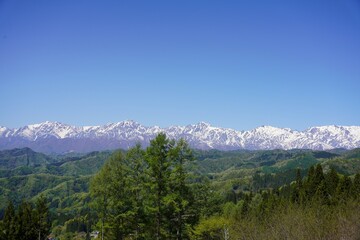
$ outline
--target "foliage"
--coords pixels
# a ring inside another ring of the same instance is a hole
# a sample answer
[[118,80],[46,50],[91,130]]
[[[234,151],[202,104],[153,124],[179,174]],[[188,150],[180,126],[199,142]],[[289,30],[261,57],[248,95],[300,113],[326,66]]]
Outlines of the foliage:
[[177,142],[170,140],[163,134],[159,134],[150,144],[146,151],[142,150],[139,145],[129,150],[125,155],[119,152],[113,155],[106,163],[99,173],[93,178],[90,189],[94,202],[93,207],[97,212],[101,222],[102,233],[109,239],[124,239],[133,235],[138,239],[147,239],[151,238],[160,239],[174,238],[179,239],[187,238],[187,226],[195,224],[198,218],[197,213],[193,208],[196,204],[195,196],[189,184],[190,179],[185,166],[193,159],[192,154],[185,141],[181,140]]
[[7,207],[5,211],[5,215],[1,225],[0,232],[0,239],[8,240],[17,239],[23,240],[34,239],[46,239],[50,232],[50,225],[49,210],[47,204],[47,200],[42,196],[37,199],[35,206],[24,200],[22,202],[16,210],[15,209],[13,203],[9,202]]

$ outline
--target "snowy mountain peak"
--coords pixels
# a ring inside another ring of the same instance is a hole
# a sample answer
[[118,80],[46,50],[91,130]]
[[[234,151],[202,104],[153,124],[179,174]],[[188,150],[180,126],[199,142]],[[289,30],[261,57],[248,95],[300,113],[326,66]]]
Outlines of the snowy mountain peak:
[[1,126],[0,127],[0,136],[5,135],[3,134],[7,134],[5,133],[9,131],[8,128]]
[[120,125],[124,127],[139,127],[140,125],[141,124],[133,120],[128,120],[120,122]]
[[209,127],[211,126],[209,123],[201,121],[202,122],[200,122],[194,125],[198,126]]
[[63,138],[70,137],[76,134],[76,127],[75,127],[57,122],[53,122],[48,121],[41,123],[37,124],[33,124],[17,129],[15,129],[15,131],[18,135],[28,139],[34,141],[39,138],[46,138],[50,137]]
[[262,132],[273,131],[282,130],[282,128],[279,128],[267,125],[263,125],[254,129],[256,131]]
[[287,128],[280,128],[269,126],[262,126],[254,129],[253,131],[262,134],[270,135],[274,135],[287,134],[287,133],[292,131],[291,129]]
[[45,152],[65,152],[71,150],[81,152],[120,148],[128,148],[139,142],[144,146],[148,145],[150,140],[154,138],[158,133],[163,132],[167,134],[170,138],[178,139],[182,138],[186,139],[193,148],[205,149],[209,149],[213,148],[223,150],[246,149],[273,149],[277,148],[284,149],[300,148],[319,149],[344,148],[350,149],[360,147],[360,126],[338,126],[334,125],[313,127],[309,128],[304,131],[298,131],[287,128],[280,128],[269,126],[261,126],[252,130],[244,131],[239,131],[231,129],[214,127],[205,122],[200,122],[196,124],[184,126],[173,126],[166,128],[162,128],[157,126],[149,127],[145,127],[133,120],[127,120],[122,122],[112,123],[101,126],[92,126],[78,127],[65,124],[58,122],[52,122],[48,121],[37,124],[33,124],[15,129],[9,129],[5,127],[0,127],[0,149],[6,149],[18,147],[29,147],[35,150]]
[[124,121],[123,121],[115,123],[110,123],[106,125],[105,126],[109,128],[135,128],[140,126],[140,124],[132,120],[126,120]]
[[211,128],[211,125],[209,123],[203,122],[199,122],[199,123],[186,126],[187,129],[191,129],[193,131],[197,132],[205,130]]

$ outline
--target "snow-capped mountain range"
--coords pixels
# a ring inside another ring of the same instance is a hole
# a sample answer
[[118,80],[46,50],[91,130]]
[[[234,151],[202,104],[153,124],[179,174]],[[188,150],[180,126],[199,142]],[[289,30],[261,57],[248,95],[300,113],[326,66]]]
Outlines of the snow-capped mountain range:
[[85,126],[81,127],[73,126],[57,122],[51,122],[47,121],[42,123],[24,126],[20,128],[12,129],[0,126],[0,150],[7,149],[25,147],[29,147],[36,151],[48,153],[60,153],[72,151],[79,152],[88,152],[98,150],[104,150],[120,148],[126,149],[134,145],[139,142],[143,146],[147,146],[150,140],[154,138],[158,133],[163,132],[171,139],[178,139],[183,138],[188,141],[191,147],[199,149],[215,149],[224,150],[247,149],[253,150],[266,149],[306,149],[323,150],[337,148],[343,148],[350,149],[360,147],[360,126],[334,126],[336,125],[313,127],[309,128],[303,131],[298,131],[285,128],[278,128],[270,126],[263,126],[247,131],[239,131],[231,129],[211,126],[210,124],[203,122],[197,124],[184,126],[173,126],[166,128],[161,128],[157,126],[149,127],[144,126],[134,121],[125,121],[109,124],[102,126]]

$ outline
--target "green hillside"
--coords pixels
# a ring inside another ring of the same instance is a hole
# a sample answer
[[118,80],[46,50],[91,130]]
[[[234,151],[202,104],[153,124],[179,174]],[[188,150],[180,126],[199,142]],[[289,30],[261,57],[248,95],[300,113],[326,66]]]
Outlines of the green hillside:
[[56,162],[56,158],[52,158],[44,154],[35,152],[33,151],[29,148],[23,148],[21,149],[17,149],[0,151],[0,170],[8,170],[17,168],[22,166],[31,167],[35,167],[43,165],[52,164],[50,163]]
[[[88,154],[48,155],[35,152],[28,148],[0,151],[0,217],[2,218],[8,201],[12,201],[17,206],[25,199],[34,203],[40,196],[44,196],[49,202],[50,211],[53,221],[53,229],[62,226],[68,226],[69,221],[75,221],[79,216],[91,216],[91,197],[89,191],[90,180],[98,172],[113,153],[109,151],[101,152],[93,152]],[[207,151],[193,150],[194,163],[186,167],[191,174],[194,182],[208,182],[210,188],[216,192],[221,202],[233,201],[237,202],[244,194],[288,186],[296,180],[296,169],[299,169],[300,175],[304,178],[311,167],[320,164],[325,175],[332,169],[344,176],[353,176],[360,171],[360,149],[345,151],[322,151],[300,150],[232,151],[225,151],[211,150]],[[85,226],[84,220],[77,220],[81,226]],[[61,228],[62,233],[68,228]]]

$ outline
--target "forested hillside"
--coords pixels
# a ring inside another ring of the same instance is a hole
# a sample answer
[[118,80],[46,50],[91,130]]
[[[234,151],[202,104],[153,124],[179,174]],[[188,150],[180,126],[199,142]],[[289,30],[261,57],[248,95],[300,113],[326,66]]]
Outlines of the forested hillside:
[[[47,227],[43,225],[43,232],[56,239],[89,239],[94,231],[106,239],[356,239],[360,234],[359,200],[360,178],[360,149],[346,150],[341,149],[328,151],[294,150],[239,151],[190,150],[186,142],[169,140],[165,135],[159,134],[145,150],[138,146],[126,151],[106,152],[93,152],[88,154],[44,155],[28,148],[0,151],[0,197],[1,239],[12,239],[8,236],[22,236],[38,233],[39,225],[29,225],[27,229],[16,227],[21,225],[20,221],[24,209],[28,209],[30,218],[39,219],[40,203],[47,202],[47,208],[43,211],[51,224]],[[13,232],[6,231],[11,224]],[[25,235],[21,231],[28,231]]]

